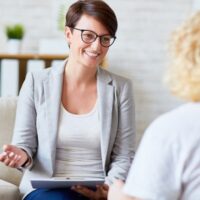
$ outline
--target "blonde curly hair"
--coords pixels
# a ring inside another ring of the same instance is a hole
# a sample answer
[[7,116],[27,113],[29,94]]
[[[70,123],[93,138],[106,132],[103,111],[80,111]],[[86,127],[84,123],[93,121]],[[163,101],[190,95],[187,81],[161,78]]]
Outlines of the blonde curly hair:
[[176,30],[173,32],[170,44],[170,48],[172,55],[172,59],[171,64],[167,73],[165,80],[167,82],[170,89],[173,94],[182,98],[186,100],[193,101],[200,101],[200,10],[190,18]]

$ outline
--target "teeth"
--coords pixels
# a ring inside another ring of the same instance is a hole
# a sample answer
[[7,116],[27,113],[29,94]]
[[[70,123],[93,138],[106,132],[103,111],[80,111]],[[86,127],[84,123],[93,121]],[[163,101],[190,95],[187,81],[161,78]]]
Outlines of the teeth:
[[99,54],[98,53],[90,52],[85,52],[88,56],[93,57],[97,57]]

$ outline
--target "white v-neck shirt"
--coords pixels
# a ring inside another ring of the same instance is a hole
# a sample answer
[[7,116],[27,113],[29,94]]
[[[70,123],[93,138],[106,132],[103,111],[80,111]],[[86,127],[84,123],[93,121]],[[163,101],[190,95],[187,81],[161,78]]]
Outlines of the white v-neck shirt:
[[80,115],[69,113],[61,103],[60,121],[59,119],[56,153],[56,160],[54,177],[59,177],[82,178],[104,178],[101,154],[100,135],[100,124],[98,115],[97,102],[93,109],[89,113]]

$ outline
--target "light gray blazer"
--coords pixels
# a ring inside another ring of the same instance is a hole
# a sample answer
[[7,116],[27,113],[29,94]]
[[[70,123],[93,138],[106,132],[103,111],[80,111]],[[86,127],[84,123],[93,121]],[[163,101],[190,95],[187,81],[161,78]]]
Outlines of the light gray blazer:
[[[57,66],[46,69],[39,72],[29,72],[23,85],[19,95],[13,141],[12,143],[26,150],[29,155],[32,159],[32,165],[24,173],[20,186],[21,192],[26,194],[33,190],[30,184],[30,179],[40,177],[49,178],[53,176],[55,165],[55,157],[58,125],[61,99],[62,85],[64,69],[66,61],[61,66]],[[101,151],[103,168],[106,178],[106,183],[109,184],[116,178],[125,180],[134,155],[135,132],[134,117],[134,105],[132,93],[132,85],[130,80],[121,77],[100,68],[98,68],[97,79],[97,86],[99,105],[98,109],[101,126]]]

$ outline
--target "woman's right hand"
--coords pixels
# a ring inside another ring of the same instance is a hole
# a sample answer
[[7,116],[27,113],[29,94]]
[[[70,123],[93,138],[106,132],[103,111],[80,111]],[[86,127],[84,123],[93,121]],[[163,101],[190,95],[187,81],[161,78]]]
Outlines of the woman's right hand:
[[25,151],[13,145],[11,145],[7,144],[9,145],[4,145],[3,148],[3,153],[0,154],[0,161],[4,163],[6,165],[13,168],[18,168],[22,166],[29,158],[29,157]]

